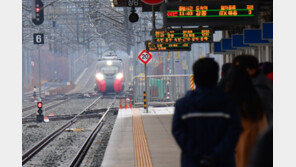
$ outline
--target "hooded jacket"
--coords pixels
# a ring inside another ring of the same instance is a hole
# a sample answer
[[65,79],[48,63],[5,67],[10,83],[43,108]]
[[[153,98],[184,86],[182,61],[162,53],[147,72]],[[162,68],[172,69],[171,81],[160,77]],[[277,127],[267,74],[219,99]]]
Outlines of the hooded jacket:
[[235,163],[234,150],[238,140],[241,130],[241,124],[238,109],[233,100],[225,93],[223,91],[216,88],[203,88],[199,87],[198,91],[196,90],[188,92],[185,97],[178,100],[175,105],[175,112],[173,118],[172,132],[175,139],[182,151],[181,160],[182,167],[202,167],[199,163],[203,156],[208,156],[212,158],[215,163],[214,167],[235,167]]

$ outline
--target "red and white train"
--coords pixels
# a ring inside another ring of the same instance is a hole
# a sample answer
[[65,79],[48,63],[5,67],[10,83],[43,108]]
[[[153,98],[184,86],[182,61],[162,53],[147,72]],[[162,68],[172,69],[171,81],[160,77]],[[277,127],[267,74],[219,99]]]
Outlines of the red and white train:
[[95,73],[97,91],[100,93],[111,93],[113,92],[118,93],[123,91],[124,87],[124,74],[123,61],[116,56],[105,56],[102,58],[98,59],[97,65],[96,68],[96,75]]

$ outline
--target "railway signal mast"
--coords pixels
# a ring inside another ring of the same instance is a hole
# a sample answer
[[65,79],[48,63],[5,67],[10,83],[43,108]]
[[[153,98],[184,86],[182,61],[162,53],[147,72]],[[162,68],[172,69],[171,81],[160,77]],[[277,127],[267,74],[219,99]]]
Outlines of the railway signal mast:
[[[43,2],[40,0],[35,0],[35,18],[32,19],[32,21],[35,25],[39,26],[40,25],[44,22],[44,11]],[[44,44],[43,35],[42,33],[37,33],[39,34],[34,34],[34,44]],[[38,54],[39,74],[39,96],[41,99],[41,77],[40,56],[40,47],[38,47]],[[41,37],[42,35],[42,39]]]

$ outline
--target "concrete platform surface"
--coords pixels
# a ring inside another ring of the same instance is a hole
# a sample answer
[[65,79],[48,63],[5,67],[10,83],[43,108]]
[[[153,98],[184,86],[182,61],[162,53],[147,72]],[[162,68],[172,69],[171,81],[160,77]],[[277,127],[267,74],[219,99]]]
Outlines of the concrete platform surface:
[[[172,116],[174,109],[173,107],[159,107],[157,108],[149,108],[149,112],[145,113],[143,108],[137,109],[120,109],[110,138],[103,160],[102,167],[176,167],[180,167],[180,154],[181,152],[174,139],[171,132]],[[141,130],[145,132],[136,132]],[[152,159],[152,166],[150,162]],[[142,126],[144,128],[138,128]]]

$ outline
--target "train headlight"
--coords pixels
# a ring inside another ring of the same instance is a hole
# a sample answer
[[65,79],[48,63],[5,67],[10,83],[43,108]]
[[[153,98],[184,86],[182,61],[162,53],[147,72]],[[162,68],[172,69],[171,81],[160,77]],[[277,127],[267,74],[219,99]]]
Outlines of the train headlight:
[[109,60],[106,62],[108,66],[110,66],[114,63],[110,60]]
[[122,79],[123,78],[123,74],[122,73],[118,73],[117,75],[116,73],[116,79]]
[[104,79],[104,75],[102,73],[98,73],[97,72],[96,77],[98,80],[103,80]]

